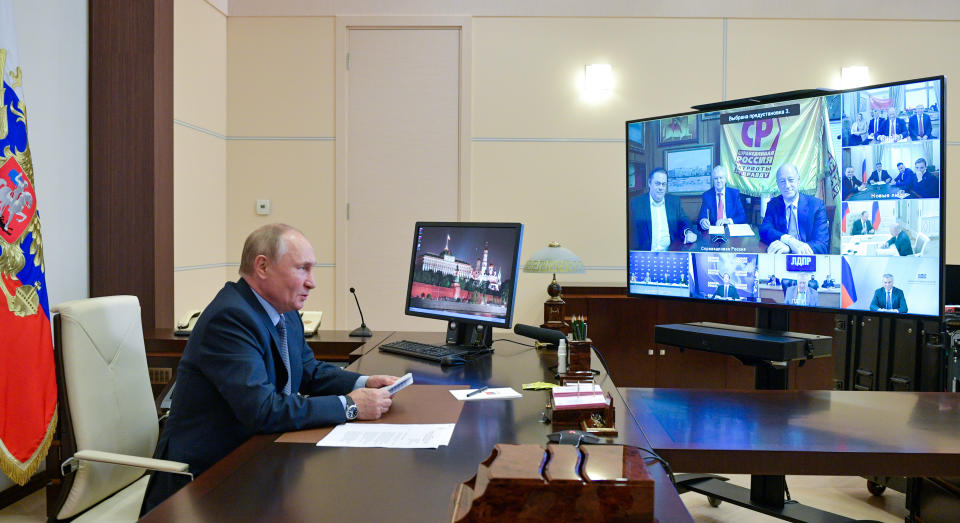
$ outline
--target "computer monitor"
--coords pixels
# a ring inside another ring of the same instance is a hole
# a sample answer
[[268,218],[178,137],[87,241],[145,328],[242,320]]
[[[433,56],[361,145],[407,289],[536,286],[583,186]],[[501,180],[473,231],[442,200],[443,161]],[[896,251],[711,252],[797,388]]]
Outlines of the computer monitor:
[[406,315],[434,318],[448,321],[446,344],[477,348],[488,348],[492,343],[492,327],[510,328],[512,324],[523,227],[521,223],[421,222],[417,222],[415,227],[405,310]]
[[943,311],[944,224],[946,161],[945,78],[938,76],[837,91],[813,90],[762,96],[696,108],[697,112],[626,121],[627,278],[629,295],[745,303],[774,308],[815,308],[827,312],[937,318]]

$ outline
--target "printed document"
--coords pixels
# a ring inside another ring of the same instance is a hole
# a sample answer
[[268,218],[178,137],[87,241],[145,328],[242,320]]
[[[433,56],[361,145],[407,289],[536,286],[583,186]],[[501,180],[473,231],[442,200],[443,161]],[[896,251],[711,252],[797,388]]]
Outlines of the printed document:
[[437,448],[442,445],[448,445],[456,424],[394,424],[372,423],[346,423],[337,426],[325,437],[315,445],[322,447],[411,448]]

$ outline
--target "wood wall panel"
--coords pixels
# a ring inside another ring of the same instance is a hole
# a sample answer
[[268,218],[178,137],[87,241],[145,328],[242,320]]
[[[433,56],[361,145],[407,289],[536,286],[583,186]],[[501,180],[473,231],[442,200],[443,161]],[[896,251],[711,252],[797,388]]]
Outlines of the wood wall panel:
[[90,297],[131,293],[140,299],[144,328],[169,327],[173,320],[173,195],[172,188],[173,128],[173,0],[89,0],[89,190],[90,272]]
[[[567,316],[581,314],[588,316],[589,336],[606,361],[610,375],[618,386],[726,389],[754,389],[755,368],[744,365],[735,357],[654,344],[654,326],[660,324],[705,321],[751,326],[756,324],[756,310],[753,306],[722,303],[698,302],[650,297],[628,298],[625,287],[601,286],[567,286],[563,290]],[[833,358],[820,358],[805,362],[803,366],[791,363],[790,376],[791,389],[828,390],[832,388]],[[791,314],[791,331],[833,336],[834,314],[794,310]]]

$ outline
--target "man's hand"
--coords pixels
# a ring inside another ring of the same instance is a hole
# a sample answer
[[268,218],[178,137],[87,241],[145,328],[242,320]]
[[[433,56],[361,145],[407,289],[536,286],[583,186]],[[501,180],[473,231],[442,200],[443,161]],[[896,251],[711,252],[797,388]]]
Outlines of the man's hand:
[[389,375],[372,375],[367,378],[366,387],[371,388],[382,388],[380,387],[391,385],[399,379],[398,377]]
[[811,247],[806,243],[796,239],[794,239],[790,244],[790,248],[794,254],[809,255],[814,254]]
[[731,225],[735,222],[730,218],[725,218],[723,219],[718,221],[716,225]]
[[361,388],[353,391],[349,394],[357,406],[359,411],[357,419],[364,420],[373,420],[378,419],[389,410],[392,403],[390,396],[387,390],[368,388]]
[[776,240],[768,246],[767,252],[773,254],[787,253],[790,252],[790,248],[783,242],[779,240]]
[[689,229],[684,232],[684,244],[688,244],[696,242],[698,237],[696,233]]
[[699,221],[700,228],[703,230],[708,230],[710,226],[710,221],[706,218],[704,218]]

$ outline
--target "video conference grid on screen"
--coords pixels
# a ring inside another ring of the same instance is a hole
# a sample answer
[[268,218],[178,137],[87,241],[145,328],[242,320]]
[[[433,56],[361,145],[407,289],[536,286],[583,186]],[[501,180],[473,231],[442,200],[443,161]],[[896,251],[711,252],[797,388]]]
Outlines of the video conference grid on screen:
[[942,150],[942,77],[938,77],[748,107],[627,122],[628,289],[630,294],[670,296],[937,316],[940,312]]
[[407,313],[444,319],[457,319],[508,327],[510,323],[520,243],[522,238],[522,226],[518,224],[489,224],[451,223],[434,225],[417,224],[407,302]]

